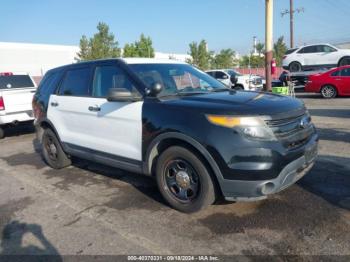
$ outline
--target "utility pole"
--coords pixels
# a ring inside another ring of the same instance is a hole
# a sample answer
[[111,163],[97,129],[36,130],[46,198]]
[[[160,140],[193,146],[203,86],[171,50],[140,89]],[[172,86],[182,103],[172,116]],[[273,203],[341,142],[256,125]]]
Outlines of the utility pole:
[[293,0],[290,0],[290,48],[294,48],[294,15]]
[[271,73],[271,64],[273,57],[273,0],[265,0],[265,45],[266,49],[265,60],[265,65],[266,87],[266,91],[270,91],[271,89],[272,76]]
[[290,16],[290,48],[294,48],[294,14],[295,12],[299,13],[304,12],[304,8],[303,7],[301,8],[294,9],[294,0],[290,0],[290,7],[289,9],[290,10],[286,9],[280,13],[282,17],[285,15],[289,14]]

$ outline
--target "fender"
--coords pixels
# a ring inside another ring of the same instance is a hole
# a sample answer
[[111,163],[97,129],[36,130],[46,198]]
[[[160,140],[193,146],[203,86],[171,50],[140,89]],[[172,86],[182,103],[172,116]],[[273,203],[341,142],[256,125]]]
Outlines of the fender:
[[63,143],[62,143],[58,133],[55,127],[51,121],[46,117],[42,118],[40,120],[35,123],[37,135],[37,138],[40,142],[41,144],[42,140],[42,134],[44,133],[37,128],[43,128],[43,124],[45,124],[50,127],[57,137],[61,145],[65,152],[66,150],[66,149]]
[[198,142],[192,138],[184,134],[176,132],[166,132],[168,133],[163,133],[154,138],[150,144],[144,156],[143,165],[143,173],[147,175],[151,175],[152,164],[151,162],[155,156],[158,145],[163,141],[170,138],[175,139],[181,140],[189,144],[199,151],[209,164],[218,180],[219,184],[223,179],[222,174],[217,164],[213,158],[203,145]]

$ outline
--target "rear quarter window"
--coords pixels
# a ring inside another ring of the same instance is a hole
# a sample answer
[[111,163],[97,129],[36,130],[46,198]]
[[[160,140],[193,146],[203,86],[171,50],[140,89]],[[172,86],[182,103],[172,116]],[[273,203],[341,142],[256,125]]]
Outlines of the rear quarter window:
[[288,55],[293,53],[299,48],[293,48],[295,49],[290,49],[286,51],[285,55]]
[[29,76],[30,75],[9,75],[7,76],[0,76],[0,89],[6,89],[25,88],[31,88],[35,87],[35,86],[32,80]]

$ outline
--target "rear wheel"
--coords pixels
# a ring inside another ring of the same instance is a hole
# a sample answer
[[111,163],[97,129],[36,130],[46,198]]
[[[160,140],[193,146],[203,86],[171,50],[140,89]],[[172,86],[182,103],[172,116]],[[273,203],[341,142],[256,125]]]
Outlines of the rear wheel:
[[302,65],[298,62],[292,62],[289,66],[289,71],[292,72],[301,72],[302,70]]
[[335,87],[331,85],[326,85],[321,88],[321,95],[325,98],[330,99],[328,98],[333,98],[337,96],[337,91]]
[[156,175],[157,183],[160,191],[163,196],[170,205],[179,211],[189,213],[198,211],[212,204],[215,200],[216,195],[213,181],[207,168],[199,157],[189,150],[183,147],[173,146],[164,151],[160,156],[157,162]]
[[44,131],[42,139],[42,152],[44,159],[49,166],[55,169],[61,169],[70,165],[71,165],[71,161],[63,150],[61,145],[56,135],[52,130],[48,128]]
[[338,66],[340,67],[341,66],[350,65],[350,57],[344,57],[339,61]]
[[5,136],[5,132],[3,128],[1,126],[0,129],[0,139],[3,139]]

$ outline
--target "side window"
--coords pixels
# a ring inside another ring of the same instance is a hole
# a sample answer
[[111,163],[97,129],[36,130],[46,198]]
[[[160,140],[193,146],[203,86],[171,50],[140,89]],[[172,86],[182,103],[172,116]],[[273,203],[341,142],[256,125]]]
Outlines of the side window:
[[338,51],[336,49],[332,47],[327,45],[324,45],[322,46],[323,50],[322,52],[328,52],[326,53]]
[[71,69],[67,71],[61,84],[60,89],[60,95],[71,96],[88,96],[89,94],[89,86],[90,68],[80,68],[78,69]]
[[57,86],[58,79],[60,75],[60,72],[55,72],[48,75],[48,77],[43,80],[45,80],[42,84],[42,86],[40,83],[40,94],[46,97],[46,96],[50,96],[51,94],[55,93]]
[[207,74],[213,77],[215,77],[215,72],[211,71],[212,72],[207,72]]
[[341,70],[340,74],[341,76],[350,77],[350,68],[346,68],[346,69]]
[[227,76],[224,72],[218,71],[216,73],[216,78],[219,79],[227,79]]
[[127,89],[131,92],[138,92],[130,80],[130,79],[123,70],[116,66],[111,66],[105,65],[107,66],[100,66],[96,67],[94,76],[93,87],[93,91],[92,93],[93,97],[107,97],[109,88],[123,88]]
[[302,53],[300,54],[305,53],[305,48],[300,49],[297,53]]
[[302,49],[304,49],[304,53],[315,53],[319,52],[318,49],[318,47],[316,46],[309,46],[304,48]]
[[340,76],[340,71],[339,70],[334,72],[330,75],[332,76],[336,76],[334,77],[339,76]]

